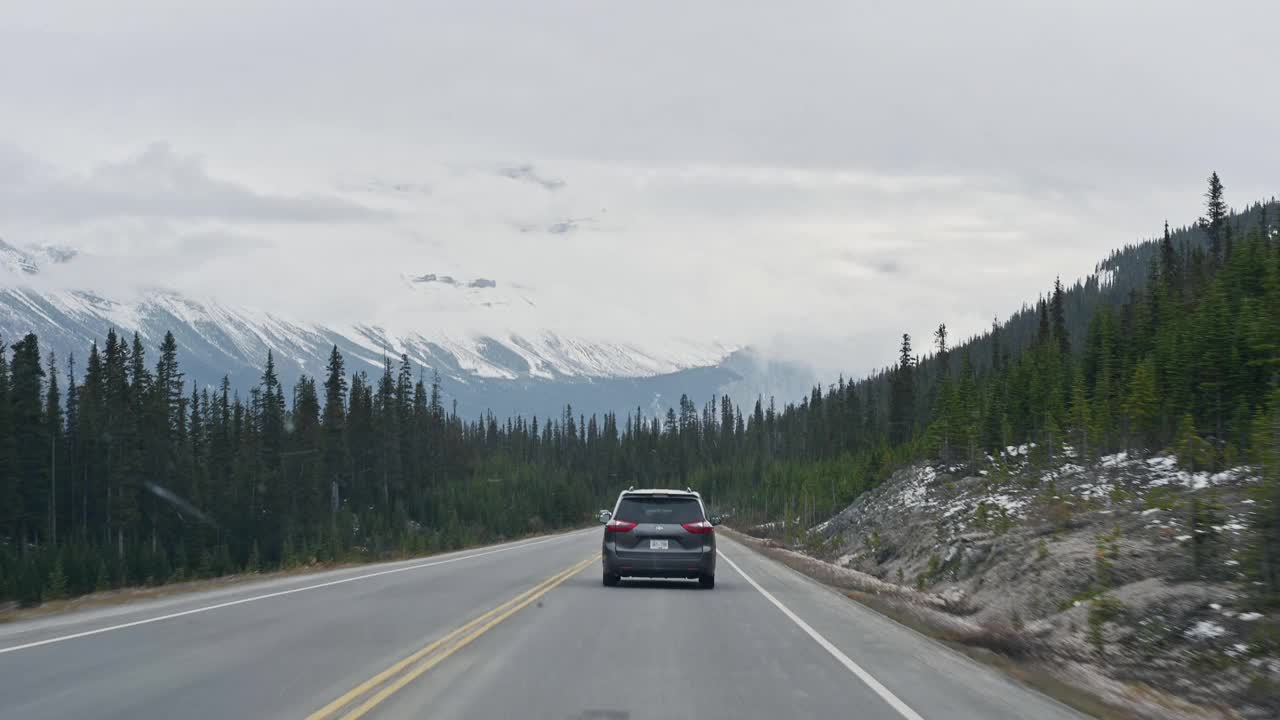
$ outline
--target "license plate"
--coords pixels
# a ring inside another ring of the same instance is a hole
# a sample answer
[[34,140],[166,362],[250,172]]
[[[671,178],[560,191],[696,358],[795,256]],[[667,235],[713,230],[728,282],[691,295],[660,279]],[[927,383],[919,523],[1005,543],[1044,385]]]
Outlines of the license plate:
[[669,550],[669,540],[663,539],[664,540],[652,539],[650,541],[650,550]]

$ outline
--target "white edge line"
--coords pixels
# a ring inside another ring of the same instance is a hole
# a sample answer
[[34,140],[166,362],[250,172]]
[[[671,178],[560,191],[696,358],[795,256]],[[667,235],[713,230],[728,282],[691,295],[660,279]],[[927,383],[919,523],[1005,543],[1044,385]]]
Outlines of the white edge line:
[[393,574],[453,563],[522,548],[526,548],[565,538],[574,534],[573,532],[529,542],[509,545],[486,551],[449,559],[422,563],[287,590],[235,600],[144,619],[46,639],[0,649],[0,655],[27,649],[105,633],[254,602],[358,581]]
[[752,586],[854,675],[862,681],[883,700],[892,707],[906,720],[925,720],[865,670],[778,600],[748,575],[741,568],[722,552],[718,550],[718,555],[723,559]]

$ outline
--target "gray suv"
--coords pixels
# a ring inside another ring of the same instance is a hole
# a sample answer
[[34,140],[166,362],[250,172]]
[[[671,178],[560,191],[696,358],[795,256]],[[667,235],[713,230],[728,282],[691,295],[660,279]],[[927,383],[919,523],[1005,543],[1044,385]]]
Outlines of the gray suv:
[[707,517],[700,495],[692,490],[630,489],[620,494],[613,511],[601,511],[600,520],[605,524],[602,548],[603,582],[605,586],[617,586],[623,577],[668,578],[696,578],[702,588],[713,588],[715,584],[716,549],[714,526],[719,524],[720,517]]

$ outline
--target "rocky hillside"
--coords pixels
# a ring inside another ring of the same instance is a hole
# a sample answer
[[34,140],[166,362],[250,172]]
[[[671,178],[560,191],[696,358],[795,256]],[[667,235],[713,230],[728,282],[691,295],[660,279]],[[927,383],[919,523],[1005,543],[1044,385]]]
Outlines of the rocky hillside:
[[[792,546],[838,566],[900,587],[974,626],[1017,635],[1018,653],[1107,678],[1114,698],[1117,686],[1137,694],[1164,695],[1247,717],[1276,717],[1280,710],[1280,616],[1255,603],[1242,567],[1250,551],[1247,531],[1257,478],[1248,466],[1214,474],[1182,470],[1172,456],[1137,457],[1122,453],[1105,457],[1090,468],[1075,464],[1073,457],[1042,457],[1034,446],[1012,447],[975,474],[922,464],[903,469],[824,524],[789,536]],[[780,533],[776,527],[758,529],[757,534]]]

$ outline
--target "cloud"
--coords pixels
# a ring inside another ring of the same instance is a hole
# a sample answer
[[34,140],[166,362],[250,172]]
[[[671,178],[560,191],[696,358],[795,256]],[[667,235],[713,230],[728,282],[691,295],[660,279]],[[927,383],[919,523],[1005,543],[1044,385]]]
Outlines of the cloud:
[[558,190],[564,187],[566,183],[558,178],[541,176],[531,164],[518,165],[500,168],[497,174],[514,180],[532,183],[550,191]]
[[366,222],[385,218],[387,214],[337,197],[314,194],[276,194],[256,191],[249,186],[212,176],[199,156],[178,154],[166,143],[155,143],[122,160],[103,162],[84,174],[61,173],[11,145],[0,145],[0,213],[11,219],[64,223],[119,218],[150,218],[275,223],[329,223]]
[[378,178],[359,180],[344,178],[336,182],[336,189],[346,193],[366,193],[376,195],[407,196],[416,195],[429,195],[432,191],[428,184],[404,180],[393,180]]
[[903,268],[899,261],[895,258],[891,257],[879,257],[868,262],[869,266],[880,273],[889,274],[893,274],[901,272]]
[[[7,74],[0,86],[0,134],[33,154],[0,146],[0,235],[17,244],[61,244],[83,251],[57,273],[99,265],[117,282],[164,284],[319,320],[383,319],[431,332],[450,320],[392,292],[403,273],[493,278],[499,291],[523,284],[538,314],[513,320],[626,339],[676,335],[758,345],[847,374],[890,362],[902,331],[923,337],[942,320],[959,336],[980,330],[1063,278],[1085,274],[1111,249],[1197,216],[1204,177],[1216,168],[1236,205],[1274,194],[1280,143],[1269,142],[1280,101],[1264,91],[1279,60],[1272,29],[1280,22],[1280,4],[1169,0],[1151,8],[1091,0],[1057,6],[1004,0],[910,5],[819,0],[805,6],[712,0],[682,5],[679,20],[653,3],[618,4],[607,13],[583,2],[341,3],[192,0],[170,10],[142,0],[16,5],[0,24],[0,67],[40,69]],[[171,141],[107,163],[122,148],[143,147],[157,137]],[[1228,33],[1211,31],[1234,15],[1251,19]]]
[[[43,270],[38,282],[92,289],[113,298],[141,287],[162,287],[320,323],[374,324],[410,332],[551,330],[654,347],[685,338],[761,347],[774,357],[810,363],[828,373],[855,374],[885,363],[903,331],[923,336],[943,320],[958,336],[978,331],[1046,288],[1058,272],[1068,279],[1088,271],[1109,248],[1133,239],[1108,227],[1111,218],[1134,209],[1080,189],[1072,205],[1001,175],[957,175],[755,165],[624,165],[555,160],[567,183],[555,192],[490,171],[484,157],[445,155],[435,160],[410,156],[377,172],[340,167],[319,177],[416,178],[409,181],[339,184],[340,203],[373,195],[387,211],[337,222],[280,222],[254,212],[222,213],[217,220],[188,214],[153,215],[106,213],[73,223],[28,217],[9,237],[22,244],[53,243],[82,251],[74,262]],[[182,161],[133,160],[98,164],[73,187],[122,185],[163,198],[204,182],[166,181],[209,172],[139,170],[183,165]],[[478,311],[451,292],[403,292],[404,275],[492,279],[501,298]],[[56,184],[24,169],[27,186]],[[430,193],[398,191],[398,187],[431,188]],[[1089,205],[1090,213],[1074,213],[1074,203]],[[264,185],[291,187],[278,179]]]

